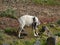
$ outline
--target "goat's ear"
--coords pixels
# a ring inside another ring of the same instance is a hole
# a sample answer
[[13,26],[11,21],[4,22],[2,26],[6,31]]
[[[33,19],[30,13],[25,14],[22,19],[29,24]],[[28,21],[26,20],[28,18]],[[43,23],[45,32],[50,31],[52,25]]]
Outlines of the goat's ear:
[[33,21],[36,21],[35,17],[33,17]]

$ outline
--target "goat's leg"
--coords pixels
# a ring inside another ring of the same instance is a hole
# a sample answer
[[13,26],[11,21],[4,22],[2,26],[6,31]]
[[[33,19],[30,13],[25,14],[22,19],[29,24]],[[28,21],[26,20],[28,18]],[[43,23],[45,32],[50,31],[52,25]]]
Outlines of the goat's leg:
[[33,27],[33,30],[34,36],[38,36],[38,28],[37,27]]
[[20,38],[22,30],[21,28],[18,33],[18,38]]
[[20,38],[22,30],[24,30],[24,28],[25,24],[23,24],[22,26],[21,24],[18,34],[19,39]]
[[35,37],[36,35],[37,37],[36,33],[34,23],[32,23],[32,29]]
[[36,32],[33,25],[32,24],[32,29],[35,37],[36,35],[37,37]]
[[36,34],[38,37],[38,28],[36,28]]
[[37,36],[35,30],[33,30],[34,36]]
[[36,34],[36,30],[34,28],[33,30],[34,36],[38,36]]

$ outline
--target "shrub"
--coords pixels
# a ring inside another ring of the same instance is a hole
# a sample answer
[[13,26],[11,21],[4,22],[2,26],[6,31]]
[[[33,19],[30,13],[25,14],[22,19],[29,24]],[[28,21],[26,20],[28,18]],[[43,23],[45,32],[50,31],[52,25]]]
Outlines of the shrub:
[[60,32],[58,33],[57,33],[54,35],[60,36]]
[[32,45],[32,43],[28,41],[25,41],[25,45]]
[[4,39],[4,35],[2,31],[0,29],[0,40],[3,40]]
[[16,11],[11,8],[8,8],[7,10],[0,12],[0,17],[7,17],[16,18],[15,15],[16,15]]
[[59,43],[56,45],[60,45],[60,41]]
[[12,32],[11,28],[7,28],[6,27],[5,32],[8,33]]
[[3,45],[3,41],[0,40],[0,45]]
[[57,23],[58,24],[60,25],[60,20],[58,20]]
[[9,34],[10,35],[16,35],[17,33],[16,34],[16,29],[14,28],[8,27],[5,29],[5,33]]
[[41,41],[41,45],[46,45],[46,39],[42,39]]

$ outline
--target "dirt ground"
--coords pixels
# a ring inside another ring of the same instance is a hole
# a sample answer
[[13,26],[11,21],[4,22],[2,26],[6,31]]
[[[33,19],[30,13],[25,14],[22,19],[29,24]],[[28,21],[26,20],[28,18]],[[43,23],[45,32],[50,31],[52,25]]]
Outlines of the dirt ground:
[[[2,0],[0,0],[0,11],[4,11],[7,10],[8,8],[12,7],[17,13],[16,17],[18,17],[19,18],[20,16],[25,15],[25,14],[34,15],[37,16],[41,22],[41,23],[49,23],[49,22],[55,22],[60,19],[60,6],[56,5],[55,6],[50,6],[50,5],[40,5],[38,4],[37,5],[33,3],[31,1],[28,1],[28,3],[22,2],[22,0],[19,3],[15,3],[13,2],[11,3],[11,2],[9,2],[7,3],[7,2],[2,2]],[[4,29],[8,27],[12,27],[12,28],[15,28],[17,31],[19,27],[19,23],[18,20],[9,17],[0,17],[0,29]],[[28,35],[28,36],[24,38],[27,39],[27,40],[31,38],[34,38],[33,34],[32,34],[33,31],[32,30],[31,27],[29,27],[27,28],[27,27],[25,29]],[[16,39],[17,37],[9,35],[6,34],[7,36],[10,36],[13,37],[12,39],[15,38]],[[60,36],[58,40],[60,41]],[[18,2],[18,1],[17,1]],[[7,38],[8,39],[8,38]],[[19,39],[18,39],[19,40]],[[9,41],[9,40],[8,40]]]
[[[11,1],[9,1],[8,2],[5,0],[4,2],[3,0],[0,0],[0,11],[4,11],[9,8],[12,7],[17,12],[17,15],[16,15],[19,18],[20,16],[25,15],[25,14],[34,15],[37,16],[39,19],[43,24],[45,22],[49,23],[49,22],[54,22],[57,21],[58,19],[60,19],[60,6],[56,5],[55,6],[50,6],[50,5],[41,5],[41,4],[40,5],[38,4],[37,5],[31,2],[31,0],[28,1],[26,3],[23,0],[20,0],[21,1],[17,0],[17,2],[15,3],[14,0],[13,1],[12,0]],[[6,18],[6,17],[0,17],[0,20],[3,22],[3,20],[5,20],[5,22],[9,23],[10,26],[9,20],[12,20],[10,22],[14,22],[11,25],[14,25],[14,26],[19,25],[17,24],[18,23],[17,20],[11,18]],[[16,24],[13,24],[16,23]],[[8,20],[6,21],[6,20]],[[7,21],[8,21],[8,22]],[[15,21],[16,21],[16,22]],[[8,24],[7,25],[8,25]]]

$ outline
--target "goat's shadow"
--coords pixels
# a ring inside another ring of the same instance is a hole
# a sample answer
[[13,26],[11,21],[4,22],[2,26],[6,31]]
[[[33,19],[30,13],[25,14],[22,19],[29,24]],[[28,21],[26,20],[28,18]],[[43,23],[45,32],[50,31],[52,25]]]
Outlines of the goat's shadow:
[[[13,31],[7,32],[5,31],[6,34],[12,36],[14,36],[18,38],[18,32]],[[27,36],[27,33],[24,33],[24,30],[23,32],[22,30],[23,34],[22,32],[21,34],[21,38],[25,38],[23,37]]]

